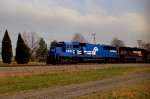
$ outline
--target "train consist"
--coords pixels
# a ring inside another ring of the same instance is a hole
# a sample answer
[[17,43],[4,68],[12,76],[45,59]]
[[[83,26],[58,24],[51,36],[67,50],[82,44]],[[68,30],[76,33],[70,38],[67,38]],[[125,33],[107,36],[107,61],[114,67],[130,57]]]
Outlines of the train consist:
[[127,47],[116,47],[111,45],[107,45],[93,44],[88,43],[70,42],[59,42],[58,45],[51,47],[48,54],[47,59],[47,64],[70,64],[75,63],[73,64],[84,62],[96,62],[100,63],[107,62],[150,62],[150,52],[144,49],[135,48]]

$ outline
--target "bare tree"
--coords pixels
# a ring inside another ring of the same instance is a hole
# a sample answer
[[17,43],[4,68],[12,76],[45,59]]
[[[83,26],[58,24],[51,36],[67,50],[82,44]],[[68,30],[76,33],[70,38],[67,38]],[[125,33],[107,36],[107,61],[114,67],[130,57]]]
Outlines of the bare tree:
[[139,48],[143,48],[143,43],[145,43],[141,40],[137,40],[137,43]]
[[76,42],[87,43],[88,42],[80,33],[76,33],[72,39],[72,42]]
[[36,32],[32,32],[28,33],[24,32],[26,33],[23,33],[23,38],[25,42],[30,49],[30,53],[32,54],[31,57],[31,61],[35,61],[35,57],[36,51],[38,48],[38,44],[40,40],[40,36],[39,38],[38,35]]
[[111,42],[111,44],[116,46],[119,47],[125,46],[125,44],[123,40],[119,40],[118,38],[114,38]]
[[150,43],[145,43],[144,46],[145,49],[149,51],[150,51]]
[[148,50],[150,50],[150,43],[145,43],[145,42],[141,40],[137,40],[138,47],[141,48]]

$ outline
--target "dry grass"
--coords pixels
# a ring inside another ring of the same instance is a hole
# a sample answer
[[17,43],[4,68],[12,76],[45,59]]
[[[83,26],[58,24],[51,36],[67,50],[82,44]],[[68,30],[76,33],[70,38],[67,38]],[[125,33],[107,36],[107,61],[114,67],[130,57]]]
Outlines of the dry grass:
[[150,99],[150,80],[146,80],[146,81],[139,82],[137,83],[124,86],[120,87],[121,88],[112,89],[105,91],[102,92],[102,91],[87,95],[75,98],[78,99]]
[[[136,71],[132,72],[135,73],[137,73],[150,72],[150,64],[89,64],[83,65],[77,64],[79,65],[60,65],[52,66],[38,65],[40,66],[33,65],[27,66],[29,65],[21,66],[16,66],[12,67],[14,66],[4,67],[5,66],[1,67],[0,68],[0,78],[4,77],[4,78],[6,77],[19,76],[32,75],[37,74],[41,74],[52,73],[50,74],[56,73],[71,72],[69,73],[76,71],[82,71],[91,70],[102,69],[114,67],[136,67]],[[42,63],[29,63],[32,64],[44,64]],[[124,74],[128,75],[129,74],[124,72]]]
[[[125,66],[115,66],[118,64],[114,64],[114,67],[111,67],[111,65],[94,65],[90,66],[84,65],[63,66],[43,66],[35,67],[37,66],[29,67],[16,67],[12,68],[8,67],[2,67],[0,70],[0,75],[3,75],[0,77],[0,81],[2,81],[3,85],[4,88],[0,87],[2,88],[0,91],[3,91],[0,93],[5,93],[5,91],[12,92],[19,91],[28,90],[32,89],[41,88],[49,86],[50,87],[51,85],[52,87],[51,82],[56,81],[55,84],[57,84],[56,82],[58,81],[58,85],[63,83],[59,83],[62,81],[64,81],[64,84],[64,85],[69,83],[70,84],[76,82],[83,82],[95,80],[100,80],[100,76],[105,77],[109,76],[112,77],[111,73],[116,76],[124,76],[136,73],[139,73],[150,72],[150,67],[147,65],[129,66],[131,65]],[[5,74],[2,70],[1,72],[2,68],[5,70],[5,69],[9,69],[8,70]],[[21,84],[18,87],[17,83]],[[9,71],[16,71],[14,72],[7,72]],[[65,80],[61,80],[62,78],[66,78],[64,79]],[[67,76],[69,78],[67,79],[66,79]],[[8,89],[12,89],[10,90],[8,91]],[[59,79],[59,77],[60,78],[60,82]],[[83,81],[84,79],[86,81]],[[31,76],[26,76],[29,75]],[[96,74],[96,79],[95,77]],[[128,69],[129,67],[129,71]],[[40,84],[39,82],[40,80]],[[21,77],[18,77],[19,76]],[[55,79],[52,79],[53,78]],[[28,82],[25,82],[26,81]],[[47,82],[48,81],[50,82]],[[30,87],[27,87],[28,86]]]
[[41,65],[45,65],[47,63],[43,62],[30,62],[27,64],[17,64],[17,63],[13,61],[13,62],[10,63],[12,64],[7,64],[2,62],[1,60],[0,62],[0,67],[7,67],[20,66],[30,66]]
[[41,74],[28,76],[16,77],[0,78],[0,86],[1,84],[0,90],[0,94],[12,93],[20,91],[29,90],[36,90],[42,88],[58,87],[59,86],[69,85],[75,83],[81,83],[83,82],[94,81],[109,78],[118,76],[119,75],[123,75],[124,72],[128,72],[129,73],[135,70],[137,68],[133,67],[110,67],[112,68],[103,69],[91,70],[83,71],[65,72],[61,73],[47,74]]

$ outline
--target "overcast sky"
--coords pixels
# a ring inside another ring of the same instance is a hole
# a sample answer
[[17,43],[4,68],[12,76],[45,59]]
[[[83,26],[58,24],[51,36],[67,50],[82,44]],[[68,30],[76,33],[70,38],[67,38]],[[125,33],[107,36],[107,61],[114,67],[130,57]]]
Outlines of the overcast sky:
[[47,43],[49,43],[53,40],[62,41],[70,41],[75,33],[81,33],[89,42],[93,43],[93,38],[92,33],[96,33],[96,42],[100,44],[110,44],[111,40],[116,37],[119,39],[124,40],[127,46],[137,46],[136,42],[140,39],[146,42],[149,42],[149,36],[150,30],[148,30],[150,25],[149,22],[149,11],[150,0],[0,0],[0,40],[1,42],[6,28],[10,34],[12,41],[14,50],[17,39],[17,35],[16,34],[26,32],[26,33],[31,32],[36,32],[39,36],[44,38]]

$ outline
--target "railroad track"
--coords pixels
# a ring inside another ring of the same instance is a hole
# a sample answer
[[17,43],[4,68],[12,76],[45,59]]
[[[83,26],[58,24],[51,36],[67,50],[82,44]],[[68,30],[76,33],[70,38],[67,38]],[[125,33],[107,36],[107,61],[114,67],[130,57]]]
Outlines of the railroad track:
[[78,71],[88,70],[95,69],[100,69],[114,67],[119,66],[123,67],[134,66],[150,66],[150,64],[138,64],[140,63],[136,64],[138,63],[134,64],[133,63],[131,64],[132,63],[128,64],[130,63],[126,64],[98,64],[95,63],[91,64],[79,64],[73,65],[75,64],[69,65],[64,65],[66,64],[62,65],[16,65],[12,66],[0,67],[0,77],[13,76],[28,75],[36,74],[45,73],[50,73],[63,72]]
[[75,66],[82,65],[96,65],[100,64],[98,65],[109,64],[111,65],[114,64],[112,65],[117,64],[121,65],[132,64],[150,64],[150,63],[144,63],[140,62],[142,63],[138,62],[140,63],[85,63],[71,64],[55,64],[57,65],[48,64],[44,63],[46,64],[3,64],[1,65],[0,63],[0,67],[31,67],[31,66],[35,67],[38,66],[36,67],[41,66],[68,66],[77,65]]

